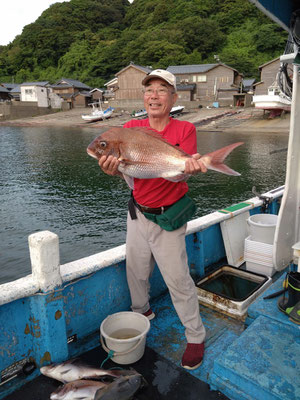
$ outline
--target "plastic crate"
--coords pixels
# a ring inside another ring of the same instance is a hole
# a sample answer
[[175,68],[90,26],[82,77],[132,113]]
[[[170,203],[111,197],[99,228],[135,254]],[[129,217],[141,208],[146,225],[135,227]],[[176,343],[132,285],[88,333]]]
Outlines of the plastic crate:
[[244,259],[246,263],[246,270],[259,273],[264,274],[268,276],[272,276],[275,272],[275,268],[273,262],[273,245],[255,241],[251,239],[251,236],[248,236],[245,240],[244,255]]

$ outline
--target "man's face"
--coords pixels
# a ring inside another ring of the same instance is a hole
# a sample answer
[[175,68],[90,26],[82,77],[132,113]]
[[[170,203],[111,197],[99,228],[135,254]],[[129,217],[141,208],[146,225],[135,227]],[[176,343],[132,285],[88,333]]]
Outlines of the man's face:
[[177,99],[177,95],[174,91],[174,88],[165,81],[158,78],[152,78],[147,84],[144,89],[144,105],[149,117],[162,118],[169,115],[171,109],[175,103]]

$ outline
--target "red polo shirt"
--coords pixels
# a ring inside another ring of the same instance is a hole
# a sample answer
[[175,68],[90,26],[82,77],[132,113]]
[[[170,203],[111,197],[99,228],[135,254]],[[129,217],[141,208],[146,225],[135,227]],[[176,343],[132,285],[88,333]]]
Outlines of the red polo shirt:
[[[140,204],[148,207],[155,208],[172,204],[178,200],[188,191],[188,187],[187,183],[183,181],[179,182],[172,182],[163,178],[147,179],[142,179],[134,178],[134,187],[133,194],[136,201]],[[186,121],[177,120],[170,117],[170,121],[163,131],[157,132],[172,145],[177,145],[188,154],[195,154],[197,151],[197,145],[196,130],[194,125]],[[143,119],[141,120],[132,120],[124,124],[124,128],[139,127],[137,126],[150,127],[148,119]]]

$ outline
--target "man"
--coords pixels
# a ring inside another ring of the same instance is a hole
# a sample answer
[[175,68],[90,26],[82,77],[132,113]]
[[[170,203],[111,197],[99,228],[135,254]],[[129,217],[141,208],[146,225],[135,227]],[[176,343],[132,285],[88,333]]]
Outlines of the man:
[[[141,313],[151,319],[155,316],[150,307],[149,300],[149,279],[151,275],[156,261],[170,293],[173,304],[180,319],[185,328],[185,333],[188,343],[182,359],[182,367],[189,369],[197,369],[202,362],[204,350],[205,329],[200,317],[198,300],[194,283],[189,272],[185,243],[186,223],[179,228],[172,231],[166,231],[157,224],[145,217],[144,212],[159,215],[184,196],[188,190],[188,186],[185,181],[173,182],[161,178],[151,179],[134,179],[134,184],[133,197],[135,205],[135,216],[134,220],[128,213],[127,224],[126,251],[126,265],[127,279],[130,291],[133,311]],[[196,129],[190,122],[175,120],[169,116],[170,111],[177,99],[175,76],[167,71],[159,69],[153,71],[143,79],[142,83],[144,87],[144,104],[149,118],[142,120],[132,120],[125,124],[125,128],[140,126],[152,128],[171,144],[176,145],[192,156],[186,163],[184,172],[191,175],[201,172],[206,172],[206,166],[199,160],[200,156],[197,151]],[[102,156],[98,162],[104,172],[110,175],[120,175],[118,169],[119,161],[113,156]]]

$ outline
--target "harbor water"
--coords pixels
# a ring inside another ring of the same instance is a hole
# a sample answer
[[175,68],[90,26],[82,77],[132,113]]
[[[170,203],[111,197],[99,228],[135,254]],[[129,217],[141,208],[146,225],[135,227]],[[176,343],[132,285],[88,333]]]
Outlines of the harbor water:
[[[74,129],[43,127],[0,127],[0,273],[0,284],[28,275],[31,271],[28,244],[28,235],[41,230],[48,230],[58,234],[60,243],[60,260],[62,264],[106,250],[125,242],[127,207],[130,192],[126,184],[121,178],[106,176],[99,168],[96,161],[87,155],[86,146],[102,132],[95,128]],[[241,177],[227,176],[213,171],[189,178],[190,195],[196,202],[198,207],[196,217],[253,197],[252,187],[256,186],[256,191],[263,192],[285,184],[286,151],[271,153],[287,146],[288,138],[287,134],[271,133],[239,133],[208,132],[198,131],[198,152],[204,154],[238,141],[243,141],[244,145],[236,148],[225,162],[232,168],[241,173]]]

